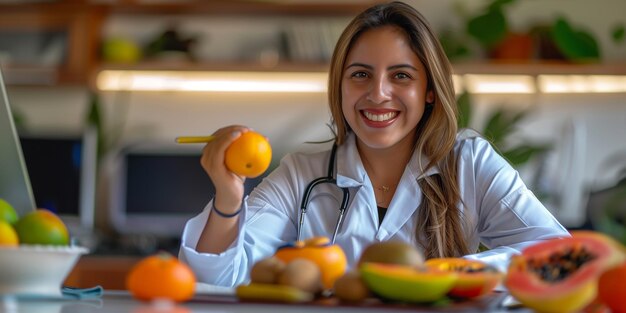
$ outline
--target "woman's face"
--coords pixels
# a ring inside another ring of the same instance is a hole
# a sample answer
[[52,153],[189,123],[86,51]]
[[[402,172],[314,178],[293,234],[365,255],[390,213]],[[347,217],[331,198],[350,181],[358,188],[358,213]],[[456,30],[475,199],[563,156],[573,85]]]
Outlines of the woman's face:
[[342,84],[342,109],[345,119],[358,138],[360,142],[371,148],[389,148],[401,142],[413,145],[416,128],[424,112],[425,103],[434,101],[432,91],[426,95],[427,79],[425,68],[411,48],[407,37],[400,28],[393,26],[385,26],[364,32],[354,44],[348,54],[343,71]]

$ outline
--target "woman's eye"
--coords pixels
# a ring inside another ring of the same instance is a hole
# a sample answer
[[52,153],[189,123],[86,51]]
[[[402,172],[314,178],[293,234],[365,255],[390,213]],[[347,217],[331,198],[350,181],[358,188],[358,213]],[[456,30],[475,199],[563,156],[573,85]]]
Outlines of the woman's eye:
[[410,79],[411,77],[411,76],[405,73],[399,73],[395,74],[395,76],[397,79]]
[[363,72],[356,72],[352,73],[351,77],[356,78],[364,78],[368,77],[367,73]]

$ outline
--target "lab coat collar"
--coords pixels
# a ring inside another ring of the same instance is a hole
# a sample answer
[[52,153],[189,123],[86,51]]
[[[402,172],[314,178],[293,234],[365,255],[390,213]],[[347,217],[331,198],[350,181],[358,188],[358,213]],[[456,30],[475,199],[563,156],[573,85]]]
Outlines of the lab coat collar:
[[[376,239],[379,241],[389,240],[391,238],[410,222],[422,201],[423,197],[418,181],[424,177],[440,173],[438,166],[429,168],[425,173],[421,169],[420,164],[424,166],[429,163],[429,158],[415,150],[402,176],[386,215],[376,235]],[[339,187],[359,187],[371,184],[366,181],[367,174],[365,170],[356,145],[356,139],[354,134],[350,133],[347,137],[345,143],[337,148],[337,183]],[[372,203],[372,213],[375,209],[375,203]]]
[[[358,187],[364,185],[367,174],[365,170],[356,145],[356,138],[353,132],[349,132],[345,142],[337,150],[336,160],[337,176],[337,185],[340,187]],[[439,169],[437,166],[429,168],[426,172],[423,172],[419,164],[426,166],[430,159],[420,152],[415,150],[407,166],[416,183],[421,178],[439,173]]]

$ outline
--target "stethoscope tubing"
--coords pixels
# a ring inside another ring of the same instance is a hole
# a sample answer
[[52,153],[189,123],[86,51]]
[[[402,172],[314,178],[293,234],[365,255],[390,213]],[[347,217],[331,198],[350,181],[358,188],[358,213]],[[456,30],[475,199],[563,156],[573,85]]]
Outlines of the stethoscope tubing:
[[[337,144],[334,142],[329,160],[327,176],[316,178],[307,185],[301,203],[299,221],[297,228],[297,234],[296,241],[301,241],[301,234],[304,223],[310,196],[313,189],[316,185],[327,183],[336,185],[337,183],[334,173],[336,157]],[[337,235],[345,214],[348,204],[350,196],[348,188],[340,187],[343,192],[343,196],[339,211],[339,215],[331,240],[331,244],[334,244]]]

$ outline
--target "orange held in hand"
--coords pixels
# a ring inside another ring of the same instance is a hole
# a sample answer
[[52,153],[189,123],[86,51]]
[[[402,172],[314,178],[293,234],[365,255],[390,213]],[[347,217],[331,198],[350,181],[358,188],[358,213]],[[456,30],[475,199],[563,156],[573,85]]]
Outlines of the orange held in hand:
[[254,178],[264,173],[267,169],[271,161],[272,153],[270,144],[264,136],[254,131],[249,131],[244,133],[231,144],[227,149],[225,155],[225,164],[229,170],[239,175]]
[[194,274],[188,266],[166,252],[161,253],[144,258],[131,269],[126,279],[126,286],[130,293],[137,299],[147,301],[157,299],[166,299],[178,302],[189,300],[194,295],[196,279]]

